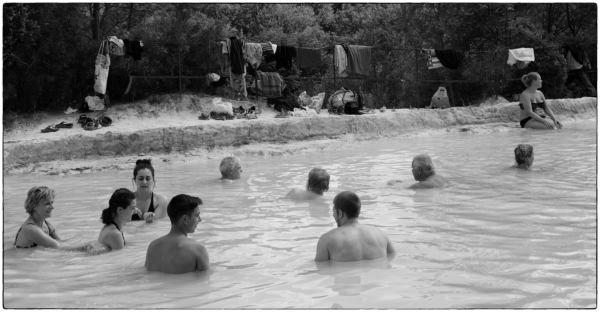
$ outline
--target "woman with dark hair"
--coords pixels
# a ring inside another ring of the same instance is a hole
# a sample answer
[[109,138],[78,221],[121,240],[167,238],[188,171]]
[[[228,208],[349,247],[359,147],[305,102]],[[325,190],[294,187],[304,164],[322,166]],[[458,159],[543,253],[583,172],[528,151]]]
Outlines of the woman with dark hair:
[[[520,124],[522,128],[545,129],[551,129],[562,128],[562,124],[557,120],[546,101],[544,94],[540,91],[538,89],[542,87],[542,80],[540,75],[536,72],[532,72],[522,76],[521,80],[527,88],[526,90],[521,93],[520,100]],[[553,121],[548,120],[545,116],[535,112],[539,109],[542,109]]]
[[109,201],[109,207],[102,211],[101,220],[105,225],[99,234],[98,241],[112,250],[121,249],[126,245],[122,229],[126,222],[130,220],[136,205],[136,201],[134,193],[127,189],[121,188],[114,192]]
[[51,216],[54,206],[53,206],[56,193],[53,189],[43,186],[39,187],[35,186],[28,191],[24,206],[26,211],[30,215],[19,229],[16,235],[14,245],[17,248],[32,248],[40,246],[45,247],[69,250],[77,250],[84,251],[91,247],[89,244],[78,246],[66,246],[60,243],[62,240],[52,222],[48,220]]
[[515,156],[515,160],[517,164],[516,168],[527,169],[533,164],[534,159],[533,146],[528,144],[520,144],[515,148],[514,152]]
[[136,161],[136,167],[134,168],[132,181],[136,190],[135,191],[135,196],[139,213],[132,215],[132,221],[137,221],[144,220],[148,223],[150,223],[157,219],[164,218],[166,215],[168,200],[166,196],[155,193],[153,191],[155,185],[154,170],[150,159],[142,159]]

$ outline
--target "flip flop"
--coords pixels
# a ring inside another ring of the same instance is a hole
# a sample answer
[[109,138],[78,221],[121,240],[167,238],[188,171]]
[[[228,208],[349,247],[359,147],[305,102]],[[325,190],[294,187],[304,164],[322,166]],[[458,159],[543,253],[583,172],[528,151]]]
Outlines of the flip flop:
[[97,122],[99,121],[91,121],[85,124],[87,125],[84,126],[84,130],[92,131],[93,130],[97,130],[103,127]]
[[106,116],[103,116],[99,118],[99,123],[104,127],[108,126],[112,126],[113,124],[112,119]]
[[86,123],[88,118],[86,114],[82,114],[82,116],[81,114],[78,120],[78,124],[80,124],[82,126]]
[[207,120],[211,119],[210,115],[205,115],[203,114],[198,117],[200,120]]
[[59,131],[59,129],[58,129],[53,125],[49,125],[49,126],[41,130],[42,133],[46,133]]
[[73,127],[73,123],[68,123],[64,121],[62,121],[62,122],[54,126],[57,128],[71,128]]
[[257,114],[251,113],[250,113],[246,115],[246,118],[249,119],[256,119],[259,117],[255,115]]

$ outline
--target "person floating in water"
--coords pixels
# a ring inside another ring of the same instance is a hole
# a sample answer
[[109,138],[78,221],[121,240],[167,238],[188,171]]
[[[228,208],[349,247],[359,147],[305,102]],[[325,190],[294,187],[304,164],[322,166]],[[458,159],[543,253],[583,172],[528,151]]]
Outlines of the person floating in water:
[[425,154],[421,154],[414,157],[412,163],[412,172],[415,179],[419,182],[409,187],[413,189],[420,188],[432,188],[441,187],[445,186],[448,182],[448,180],[440,175],[436,174],[433,163],[429,155]]
[[[542,80],[540,75],[536,72],[532,72],[522,76],[521,80],[527,88],[527,89],[522,92],[519,98],[520,102],[520,124],[522,128],[545,129],[554,129],[563,127],[561,123],[556,119],[552,111],[546,101],[544,94],[540,91],[538,89],[542,87]],[[544,115],[539,113],[539,109],[542,109],[552,120],[546,119]],[[534,112],[538,109],[538,113]]]
[[155,172],[150,159],[141,159],[136,161],[136,166],[133,172],[133,179],[134,187],[136,188],[135,193],[137,209],[132,216],[131,221],[139,221],[144,220],[148,223],[166,217],[166,208],[168,204],[168,200],[166,196],[158,194],[153,192],[155,184]]
[[124,225],[130,220],[133,213],[136,208],[136,203],[135,194],[129,190],[124,188],[122,188],[115,191],[112,195],[109,201],[109,207],[102,211],[101,219],[103,224],[105,224],[100,233],[98,239],[99,242],[111,250],[115,250],[122,249],[126,244],[123,232]]
[[361,208],[361,202],[359,197],[354,193],[347,190],[336,195],[333,201],[333,216],[338,227],[322,235],[318,241],[315,259],[316,262],[329,261],[344,262],[379,259],[395,252],[392,242],[384,232],[374,227],[360,224],[358,220]]
[[187,237],[189,233],[193,233],[201,220],[199,207],[202,203],[202,199],[183,194],[181,194],[172,198],[166,210],[171,222],[171,229],[168,234],[151,242],[147,251],[145,266],[148,271],[154,271],[173,274],[178,274],[199,271],[205,271],[210,268],[209,261],[209,257],[206,249],[203,245],[196,241]]
[[306,190],[301,189],[297,188],[292,189],[285,197],[294,200],[311,200],[322,196],[324,192],[328,191],[329,187],[330,175],[324,169],[318,168],[313,168],[309,173],[307,182],[306,186]]
[[93,247],[90,243],[79,246],[68,246],[61,243],[62,239],[53,224],[49,219],[52,215],[54,200],[56,196],[56,191],[45,186],[35,186],[28,191],[24,206],[26,212],[30,215],[16,233],[15,241],[13,245],[17,248],[33,248],[38,246],[52,248],[76,251],[85,251]]
[[239,179],[243,171],[241,167],[240,160],[236,157],[230,156],[223,159],[220,164],[220,171],[222,175],[221,180],[234,180]]
[[528,168],[532,166],[534,159],[533,146],[528,144],[520,144],[515,148],[514,152],[515,156],[515,160],[517,164],[516,168],[526,169],[530,169]]

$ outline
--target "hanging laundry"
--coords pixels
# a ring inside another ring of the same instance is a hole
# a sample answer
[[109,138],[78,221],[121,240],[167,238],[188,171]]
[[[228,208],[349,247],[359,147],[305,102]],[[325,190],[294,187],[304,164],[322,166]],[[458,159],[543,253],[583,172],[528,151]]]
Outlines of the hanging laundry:
[[252,68],[257,69],[260,65],[262,58],[263,51],[262,44],[258,43],[246,43],[244,47],[244,57],[246,61],[249,65],[250,64]]
[[270,42],[269,41],[269,45],[270,43],[274,54],[275,53],[277,52],[277,45],[273,44]]
[[[584,66],[590,69],[590,63],[587,54],[583,48],[578,44],[569,44],[565,46],[565,53],[566,51],[565,57],[568,61],[569,69],[578,69]],[[568,56],[570,52],[571,57],[571,61],[569,65],[569,58]]]
[[228,77],[229,77],[230,69],[231,66],[229,58],[229,51],[228,46],[226,41],[222,41],[217,44],[216,52],[220,67],[220,72],[221,76]]
[[263,43],[261,44],[262,50],[262,54],[265,56],[274,54],[273,48],[271,44],[269,43]]
[[109,41],[114,43],[120,47],[123,48],[124,44],[123,40],[119,39],[115,36],[111,36],[107,37]]
[[433,69],[443,67],[439,59],[435,54],[435,50],[431,49],[423,49],[423,51],[426,55],[427,59],[427,65],[428,69]]
[[132,40],[124,39],[125,53],[132,56],[134,60],[141,60],[141,54],[144,50],[142,46],[140,45],[140,41],[136,40]]
[[297,58],[299,68],[304,68],[317,67],[322,66],[321,49],[301,48],[296,48]]
[[337,69],[337,75],[341,77],[345,77],[347,76],[347,72],[348,64],[347,54],[344,49],[341,45],[335,45],[334,48],[334,60],[335,66]]
[[463,53],[454,49],[443,50],[439,50],[435,49],[435,54],[438,59],[443,66],[450,69],[456,69],[462,64],[463,58]]
[[507,64],[512,66],[513,65],[520,61],[524,62],[524,67],[528,65],[530,62],[535,61],[534,52],[533,48],[518,48],[520,49],[516,49],[508,50],[508,57]]
[[235,74],[232,72],[230,72],[230,85],[233,90],[240,93],[240,94],[244,95],[245,98],[247,98],[247,93],[245,77],[246,76],[245,69],[245,63],[244,65],[243,74]]
[[229,59],[231,63],[231,73],[238,75],[245,74],[244,57],[244,41],[236,38],[237,37],[230,37],[229,55]]
[[221,77],[217,74],[213,73],[210,73],[206,75],[206,85],[210,85],[212,81],[213,82],[219,81]]
[[292,66],[292,58],[295,58],[297,56],[295,47],[287,46],[281,46],[281,45],[277,47],[275,52],[273,56],[274,56],[276,63],[276,67],[277,69],[284,68],[290,69]]
[[110,54],[118,56],[122,56],[125,55],[124,47],[124,43],[123,40],[119,39],[115,36],[110,36],[109,38],[108,36],[109,44],[109,50]]
[[257,83],[257,85],[263,96],[270,97],[280,97],[284,86],[284,82],[279,73],[273,72],[267,72],[257,71],[257,78],[260,82]]
[[363,75],[369,75],[370,70],[371,58],[371,47],[367,46],[349,45],[347,51],[349,52],[347,56],[348,71],[351,72]]

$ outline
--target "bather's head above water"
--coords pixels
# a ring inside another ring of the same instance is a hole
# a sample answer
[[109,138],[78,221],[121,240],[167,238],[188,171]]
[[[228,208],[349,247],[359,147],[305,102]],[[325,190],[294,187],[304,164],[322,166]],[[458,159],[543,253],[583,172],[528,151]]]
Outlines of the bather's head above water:
[[154,189],[155,183],[154,173],[154,169],[151,163],[151,159],[141,159],[136,161],[136,166],[133,172],[133,180],[135,184],[136,189],[140,191],[146,191],[150,192]]
[[24,204],[25,210],[29,215],[38,217],[42,217],[44,219],[51,217],[51,213],[54,208],[52,207],[56,193],[54,190],[49,188],[45,186],[35,186],[29,190]]
[[325,169],[317,168],[313,168],[309,173],[308,177],[307,186],[307,190],[321,195],[325,192],[329,190],[329,186],[330,176]]
[[172,198],[167,208],[167,213],[170,219],[172,226],[178,226],[185,234],[194,232],[199,222],[201,222],[199,206],[203,203],[200,198],[191,196],[185,194],[181,194]]
[[114,192],[109,200],[109,207],[103,210],[101,216],[102,223],[107,225],[111,224],[115,222],[120,225],[126,222],[130,221],[132,215],[136,205],[135,194],[126,188],[122,188],[118,189]]
[[520,144],[515,148],[514,152],[515,156],[515,160],[518,168],[527,169],[532,166],[534,159],[533,146],[528,144]]
[[333,215],[335,220],[338,227],[344,224],[348,220],[355,219],[359,217],[361,208],[361,203],[360,199],[356,193],[349,191],[344,191],[337,194],[333,200],[334,206],[334,211]]
[[223,159],[220,164],[220,171],[222,175],[222,179],[227,179],[231,180],[240,179],[242,171],[240,160],[236,157],[230,156]]
[[425,154],[421,154],[414,157],[412,163],[412,172],[415,180],[419,181],[423,181],[427,180],[430,176],[435,175],[435,169],[432,161],[429,155]]

